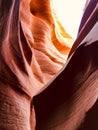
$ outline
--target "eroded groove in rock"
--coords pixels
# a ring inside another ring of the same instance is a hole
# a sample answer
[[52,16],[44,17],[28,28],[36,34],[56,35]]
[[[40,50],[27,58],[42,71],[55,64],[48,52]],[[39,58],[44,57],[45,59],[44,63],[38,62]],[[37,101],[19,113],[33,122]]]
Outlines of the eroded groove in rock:
[[[0,0],[0,129],[9,130],[70,130],[74,130],[78,129],[86,114],[93,106],[97,99],[98,95],[98,90],[97,86],[98,82],[98,61],[97,57],[98,53],[98,36],[97,38],[98,30],[98,17],[97,0],[95,0],[94,8],[93,8],[86,20],[89,19],[86,24],[80,26],[79,34],[72,48],[73,40],[71,36],[66,32],[60,23],[53,8],[50,0],[6,0]],[[91,7],[91,3],[87,5]],[[89,12],[85,8],[85,12]]]

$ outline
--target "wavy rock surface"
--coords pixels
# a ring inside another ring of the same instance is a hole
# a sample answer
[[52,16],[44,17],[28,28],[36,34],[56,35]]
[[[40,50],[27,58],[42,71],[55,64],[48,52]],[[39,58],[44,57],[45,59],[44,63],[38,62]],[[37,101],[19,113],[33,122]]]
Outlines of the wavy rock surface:
[[98,113],[96,108],[98,104],[97,100],[98,96],[98,43],[98,1],[96,0],[87,1],[83,17],[81,23],[78,36],[76,40],[73,45],[73,39],[64,29],[57,18],[56,14],[53,8],[50,0],[20,0],[0,0],[0,129],[3,130],[69,130],[78,130],[76,129],[85,130],[89,130],[91,128],[98,129],[98,126],[95,127],[96,121],[92,123],[90,128],[88,124],[95,109],[95,113]]

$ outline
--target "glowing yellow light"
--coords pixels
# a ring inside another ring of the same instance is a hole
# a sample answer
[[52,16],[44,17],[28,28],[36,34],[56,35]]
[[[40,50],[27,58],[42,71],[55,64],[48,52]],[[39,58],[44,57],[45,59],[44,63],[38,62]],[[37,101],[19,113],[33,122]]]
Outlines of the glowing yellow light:
[[83,11],[86,0],[53,0],[53,5],[56,12],[57,16],[65,29],[74,39],[76,38],[79,26],[83,13]]

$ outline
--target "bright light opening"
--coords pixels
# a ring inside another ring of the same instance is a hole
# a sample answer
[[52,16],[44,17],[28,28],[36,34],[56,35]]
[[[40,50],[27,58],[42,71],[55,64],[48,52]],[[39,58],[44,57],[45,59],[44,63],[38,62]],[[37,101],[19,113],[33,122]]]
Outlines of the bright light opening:
[[67,32],[75,39],[76,39],[78,30],[79,28],[80,22],[83,14],[83,10],[86,2],[86,0],[53,0],[53,5],[56,12],[56,14],[59,20]]

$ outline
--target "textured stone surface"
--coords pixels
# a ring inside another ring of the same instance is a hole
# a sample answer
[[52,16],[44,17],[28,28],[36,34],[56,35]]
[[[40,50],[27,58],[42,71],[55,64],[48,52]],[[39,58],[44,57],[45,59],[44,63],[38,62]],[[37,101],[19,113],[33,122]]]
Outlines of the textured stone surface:
[[[89,111],[93,106],[97,99],[98,95],[98,58],[97,60],[98,54],[98,22],[97,24],[98,19],[97,0],[95,0],[94,9],[86,20],[88,19],[88,21],[84,22],[84,26],[80,26],[79,34],[75,43],[71,50],[71,46],[73,42],[72,37],[67,33],[59,22],[53,9],[50,0],[11,0],[0,0],[0,130],[66,130],[76,130],[80,125],[83,121],[86,115],[88,115]],[[79,128],[82,129],[88,128],[84,124]],[[71,51],[68,59],[67,59],[70,49]],[[86,6],[90,4],[88,2]],[[84,12],[84,17],[86,14]]]
[[[33,96],[36,95],[48,86],[46,84],[52,79],[55,74],[59,71],[66,61],[69,50],[70,50],[69,43],[73,43],[72,37],[63,30],[65,29],[60,29],[62,26],[58,23],[57,18],[53,15],[49,0],[45,1],[45,0],[40,1],[38,0],[32,0],[31,2],[28,0],[0,0],[0,130],[35,130],[35,122],[36,122],[34,109],[33,104]],[[67,42],[63,40],[64,36],[60,33],[66,34]],[[58,36],[55,35],[58,33]]]

